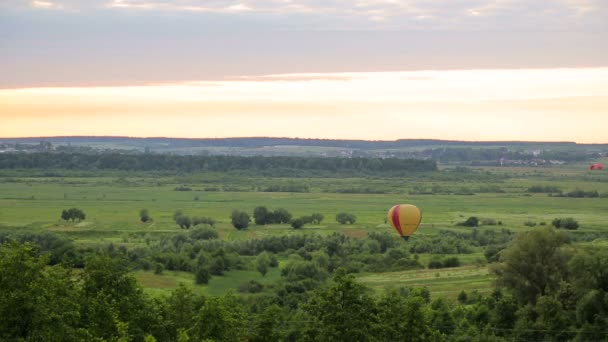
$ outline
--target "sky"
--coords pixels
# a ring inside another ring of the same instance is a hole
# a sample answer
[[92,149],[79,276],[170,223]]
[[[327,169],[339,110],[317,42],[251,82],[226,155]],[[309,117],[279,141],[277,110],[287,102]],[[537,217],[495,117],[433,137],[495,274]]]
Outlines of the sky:
[[0,137],[76,135],[118,135],[144,137],[160,136],[197,138],[259,136],[379,140],[410,139],[572,141],[583,143],[608,143],[608,58],[608,1],[602,0],[124,0],[1,0],[0,5]]

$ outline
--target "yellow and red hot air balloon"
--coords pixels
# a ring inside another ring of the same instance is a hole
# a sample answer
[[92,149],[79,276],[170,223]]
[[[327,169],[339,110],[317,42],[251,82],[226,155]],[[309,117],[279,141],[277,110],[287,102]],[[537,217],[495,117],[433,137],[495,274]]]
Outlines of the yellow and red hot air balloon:
[[422,218],[421,212],[419,208],[410,204],[400,204],[392,207],[388,212],[388,221],[393,228],[398,232],[400,236],[406,240],[417,230]]

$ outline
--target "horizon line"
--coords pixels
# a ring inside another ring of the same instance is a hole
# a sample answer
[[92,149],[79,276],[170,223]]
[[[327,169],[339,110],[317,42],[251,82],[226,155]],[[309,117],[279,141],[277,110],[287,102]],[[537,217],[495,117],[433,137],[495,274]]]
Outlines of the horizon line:
[[351,141],[370,142],[388,142],[411,141],[427,141],[448,142],[471,143],[539,143],[562,144],[591,145],[608,145],[608,142],[581,143],[574,141],[526,140],[454,140],[435,138],[406,138],[391,140],[346,139],[323,138],[288,137],[274,136],[247,136],[243,137],[239,136],[229,137],[182,137],[160,136],[131,136],[109,135],[60,135],[56,136],[30,136],[8,137],[0,137],[0,140],[9,140],[13,139],[17,140],[36,139],[50,139],[73,138],[101,138],[116,139],[120,138],[125,139],[161,139],[184,140],[218,140],[241,139],[278,139],[301,140]]

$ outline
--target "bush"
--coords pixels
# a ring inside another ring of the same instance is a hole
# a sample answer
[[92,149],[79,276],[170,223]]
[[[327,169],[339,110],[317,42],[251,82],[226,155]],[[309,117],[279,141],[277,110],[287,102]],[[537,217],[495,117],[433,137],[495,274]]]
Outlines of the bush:
[[458,298],[458,302],[462,304],[466,304],[468,300],[468,296],[466,292],[463,289],[459,294],[457,300]]
[[458,267],[461,265],[459,259],[456,257],[449,257],[441,261],[437,259],[433,259],[429,262],[428,267],[430,269],[447,268],[454,267]]
[[194,229],[190,234],[190,237],[195,240],[207,240],[216,239],[219,237],[217,231],[210,227],[200,227],[202,228],[198,228]]
[[575,190],[566,194],[567,197],[580,198],[595,198],[599,197],[599,192],[597,191],[585,191],[578,189]]
[[340,223],[341,224],[354,224],[356,221],[356,216],[352,214],[343,212],[336,215],[336,221]]
[[525,220],[524,225],[529,227],[533,227],[537,225],[537,223],[532,221],[526,221]]
[[562,228],[570,230],[575,230],[579,228],[579,225],[577,221],[572,218],[557,218],[552,221],[552,225],[556,228]]
[[177,187],[173,190],[176,191],[192,191],[192,188],[185,186],[182,185],[182,186]]
[[479,225],[479,219],[476,217],[469,217],[466,221],[458,223],[456,224],[459,226],[474,227],[478,227]]
[[451,267],[458,267],[461,265],[459,259],[456,257],[447,257],[443,262],[443,266],[448,268]]
[[312,221],[311,223],[315,224],[319,224],[323,221],[324,217],[325,216],[319,213],[314,213],[310,216],[312,217]]
[[178,216],[175,220],[176,223],[183,229],[189,229],[192,224],[192,222],[190,218],[188,216],[182,215],[183,216]]
[[440,260],[434,259],[430,261],[429,260],[428,268],[431,269],[438,269],[443,267],[443,263]]
[[248,214],[245,212],[237,210],[234,210],[231,215],[231,222],[234,227],[239,230],[247,228],[249,224],[250,219]]
[[151,218],[149,214],[149,213],[148,209],[141,209],[140,212],[140,221],[144,223],[148,222]]
[[210,271],[203,267],[201,267],[196,270],[195,276],[195,280],[196,284],[208,284],[209,281],[211,277]]
[[304,223],[304,221],[302,218],[298,218],[291,221],[291,227],[295,229],[299,229],[303,227]]
[[193,217],[192,220],[192,225],[195,226],[200,225],[204,225],[215,226],[216,222],[216,220],[212,218],[208,217]]
[[489,218],[485,218],[487,219],[483,219],[481,223],[483,225],[497,225],[497,221],[495,219]]

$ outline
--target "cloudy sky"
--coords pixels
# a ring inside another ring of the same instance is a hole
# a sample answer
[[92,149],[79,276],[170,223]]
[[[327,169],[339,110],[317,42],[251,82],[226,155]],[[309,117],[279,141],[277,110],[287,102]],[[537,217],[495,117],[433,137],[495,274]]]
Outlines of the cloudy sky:
[[608,142],[608,95],[608,0],[223,0],[1,0],[0,11],[0,136],[81,135],[174,136],[193,137],[266,136],[373,139],[427,138],[471,140],[566,140],[582,142]]

